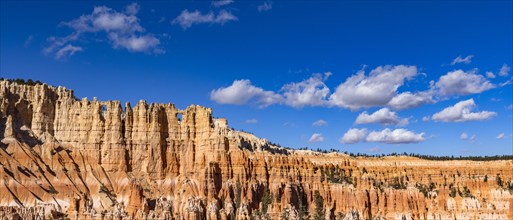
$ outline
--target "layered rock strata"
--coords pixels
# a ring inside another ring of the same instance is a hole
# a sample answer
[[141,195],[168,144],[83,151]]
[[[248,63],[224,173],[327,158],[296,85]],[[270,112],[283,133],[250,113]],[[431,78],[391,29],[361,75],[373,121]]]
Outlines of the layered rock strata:
[[357,158],[338,153],[325,154],[308,151],[283,149],[253,135],[228,128],[226,119],[214,118],[211,109],[193,105],[182,111],[171,104],[151,104],[141,101],[133,107],[127,102],[123,107],[119,101],[77,100],[70,89],[45,85],[23,85],[0,80],[0,218],[17,219],[61,218],[84,219],[303,219],[319,217],[326,219],[513,219],[513,192],[508,186],[513,183],[513,160],[502,160],[486,162],[468,161],[431,161],[408,157]]

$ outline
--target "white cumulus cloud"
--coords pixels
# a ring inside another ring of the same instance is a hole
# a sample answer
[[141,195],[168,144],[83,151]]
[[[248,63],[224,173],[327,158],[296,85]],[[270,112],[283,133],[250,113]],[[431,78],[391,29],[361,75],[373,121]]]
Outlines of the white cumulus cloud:
[[[338,107],[356,111],[363,108],[384,107],[398,111],[399,110],[409,109],[428,104],[436,103],[440,100],[457,97],[462,95],[477,94],[497,87],[511,84],[513,80],[509,80],[501,84],[495,85],[482,75],[477,74],[477,69],[468,71],[458,70],[451,71],[441,77],[436,81],[429,81],[429,89],[422,91],[406,91],[398,92],[399,88],[419,74],[415,66],[396,65],[398,66],[380,66],[372,70],[367,75],[363,69],[347,78],[332,91],[326,83],[332,72],[313,74],[308,78],[298,82],[293,82],[283,85],[279,91],[266,91],[269,98],[265,105],[260,106],[265,107],[271,104],[281,104],[297,108],[302,108],[308,106],[331,107]],[[254,93],[242,91],[242,94],[234,94],[242,100],[252,99]],[[230,101],[224,101],[211,96],[212,100],[222,104],[245,104],[248,102]],[[235,80],[234,85],[242,83]],[[221,88],[213,91],[223,90],[227,88]],[[245,99],[244,95],[251,95]]]
[[424,133],[418,133],[418,134],[408,130],[400,128],[400,129],[391,130],[388,128],[386,128],[381,131],[373,131],[369,133],[366,139],[367,142],[377,142],[391,144],[396,144],[417,143],[425,140]]
[[399,110],[414,108],[425,104],[431,104],[436,102],[433,98],[432,93],[428,91],[426,92],[420,92],[416,93],[406,92],[401,93],[395,96],[388,102],[387,106],[388,106],[394,109]]
[[366,128],[360,129],[353,128],[348,130],[340,140],[341,143],[346,144],[352,144],[365,141],[366,142],[374,142],[390,144],[402,144],[417,143],[425,140],[424,133],[415,133],[406,129],[401,128],[392,130],[388,128],[386,128],[380,131],[373,131],[369,133]]
[[282,101],[282,97],[278,94],[271,91],[267,91],[259,87],[254,86],[249,80],[242,79],[244,80],[235,80],[232,85],[213,90],[210,94],[210,98],[218,103],[223,104],[233,104],[240,105],[247,104],[251,101],[257,103],[261,107],[265,107],[272,104],[276,103],[280,103]]
[[466,72],[462,70],[456,70],[447,73],[447,74],[440,77],[435,86],[438,90],[440,95],[446,96],[453,95],[461,95],[476,94],[496,87],[483,76],[478,74],[474,71]]
[[262,107],[266,107],[272,104],[283,104],[297,108],[301,108],[307,106],[327,106],[327,100],[330,90],[323,82],[331,75],[330,71],[323,74],[318,73],[309,78],[299,82],[293,82],[283,86],[278,93],[271,91],[267,91],[259,87],[253,86],[249,80],[235,80],[231,86],[216,89],[211,92],[211,99],[221,104],[248,104],[250,100],[255,101]]
[[383,108],[369,115],[366,111],[360,113],[356,119],[355,124],[370,124],[374,123],[384,125],[396,125],[403,126],[408,124],[409,123],[408,119],[402,119],[397,116],[396,112],[391,111],[387,108]]
[[352,144],[360,142],[364,140],[368,133],[366,128],[360,129],[353,128],[351,129],[350,129],[344,134],[342,138],[339,139],[339,142],[343,144]]
[[434,114],[431,118],[435,121],[450,122],[459,122],[476,121],[480,121],[489,119],[497,115],[497,113],[488,111],[472,112],[473,109],[475,109],[476,105],[473,99],[469,99],[467,100],[461,101],[457,103],[453,106],[448,107],[439,112]]
[[501,133],[499,134],[498,134],[496,138],[498,139],[502,139],[505,138],[505,133]]
[[343,83],[339,85],[329,99],[331,105],[350,109],[354,111],[358,109],[386,105],[393,97],[397,95],[397,89],[402,86],[405,80],[408,80],[417,75],[417,68],[414,66],[409,66],[399,65],[397,66],[380,66],[371,71],[368,76],[367,76],[363,70],[350,77]]
[[330,89],[325,85],[324,81],[328,79],[331,74],[330,72],[327,72],[323,75],[318,73],[307,79],[300,82],[296,82],[287,84],[282,87],[281,91],[285,99],[285,104],[294,107],[301,108],[305,106],[322,106],[327,104],[326,99],[329,93],[330,93]]
[[318,133],[313,133],[308,142],[310,143],[317,142],[323,142],[324,140],[324,136],[322,134]]
[[136,2],[127,6],[123,12],[118,12],[106,6],[100,6],[94,7],[93,12],[67,22],[63,22],[62,25],[71,28],[74,32],[64,37],[49,37],[47,40],[50,44],[42,50],[46,54],[53,54],[56,59],[64,58],[72,55],[79,51],[84,50],[79,46],[72,46],[70,42],[76,42],[87,33],[91,34],[102,33],[106,35],[94,35],[97,36],[106,36],[108,40],[113,46],[113,48],[123,48],[133,52],[139,52],[159,54],[165,52],[163,49],[159,48],[160,40],[150,33],[145,33],[145,29],[139,24],[139,19],[136,15],[140,7]]

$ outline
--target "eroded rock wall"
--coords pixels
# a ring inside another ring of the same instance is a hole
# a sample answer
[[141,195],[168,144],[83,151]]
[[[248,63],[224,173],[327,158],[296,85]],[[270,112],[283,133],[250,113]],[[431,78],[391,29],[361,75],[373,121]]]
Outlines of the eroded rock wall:
[[336,153],[324,154],[307,151],[282,149],[250,134],[229,129],[226,120],[213,118],[211,109],[193,105],[182,111],[171,104],[151,104],[141,101],[133,107],[128,103],[123,105],[118,101],[78,100],[67,88],[42,85],[21,85],[6,81],[0,82],[0,217],[33,219],[37,217],[56,218],[64,216],[74,219],[122,218],[127,219],[228,219],[270,218],[301,219],[318,217],[333,219],[513,219],[513,194],[506,186],[513,181],[513,160],[483,162],[469,161],[431,161],[408,157],[356,158]]

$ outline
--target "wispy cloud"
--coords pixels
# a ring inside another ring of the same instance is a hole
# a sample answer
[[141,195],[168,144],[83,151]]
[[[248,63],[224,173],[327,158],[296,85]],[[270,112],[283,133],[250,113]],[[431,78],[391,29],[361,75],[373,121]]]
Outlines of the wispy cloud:
[[508,75],[510,71],[510,67],[506,64],[503,64],[503,65],[500,70],[498,74],[500,76],[506,76]]
[[272,9],[273,3],[272,1],[267,1],[262,4],[257,6],[257,10],[260,12],[268,11]]
[[379,152],[382,150],[378,147],[372,147],[374,148],[370,148],[369,151],[374,153]]
[[220,7],[231,4],[235,1],[231,0],[214,0],[216,1],[212,1],[211,4],[212,6],[216,7]]
[[249,119],[245,121],[245,123],[250,124],[254,124],[258,123],[258,120],[256,119]]
[[476,135],[474,134],[475,135],[470,135],[464,132],[462,134],[461,132],[460,138],[461,140],[466,141],[467,141],[472,144],[473,143],[475,143],[476,139]]
[[286,122],[282,124],[282,126],[287,127],[295,127],[295,123],[291,122]]
[[322,126],[326,126],[328,124],[327,121],[320,119],[312,123],[313,126],[321,127]]
[[24,43],[24,47],[26,48],[29,47],[34,39],[34,35],[30,35],[29,38],[28,36]]
[[67,44],[67,45],[61,48],[55,53],[55,57],[56,59],[60,59],[74,55],[77,52],[83,51],[83,48],[78,46],[74,46],[70,44]]
[[469,55],[463,58],[461,55],[457,57],[451,62],[451,65],[455,65],[460,63],[469,64],[472,62],[472,57],[473,59],[474,55]]
[[181,14],[175,18],[171,23],[174,24],[180,25],[183,29],[187,29],[196,24],[218,24],[223,25],[230,21],[236,21],[239,19],[230,12],[226,10],[221,10],[217,15],[211,12],[204,14],[197,10],[193,11],[189,11],[186,9],[181,12]]
[[65,26],[70,28],[74,31],[67,36],[61,37],[49,37],[47,40],[49,44],[43,51],[45,54],[52,55],[57,59],[60,59],[71,56],[77,52],[83,51],[83,47],[71,45],[72,43],[77,44],[80,38],[89,33],[103,33],[106,35],[94,35],[97,36],[106,36],[108,40],[114,48],[122,48],[132,52],[139,52],[159,54],[166,52],[159,47],[161,41],[150,33],[145,33],[145,29],[139,24],[139,19],[136,15],[140,8],[138,4],[133,3],[125,7],[124,12],[119,12],[105,6],[98,6],[94,8],[92,13],[80,16],[80,17],[70,21],[61,23],[61,26]]
[[138,13],[140,9],[140,7],[137,3],[133,3],[128,5],[125,7],[125,13],[128,14],[134,15]]

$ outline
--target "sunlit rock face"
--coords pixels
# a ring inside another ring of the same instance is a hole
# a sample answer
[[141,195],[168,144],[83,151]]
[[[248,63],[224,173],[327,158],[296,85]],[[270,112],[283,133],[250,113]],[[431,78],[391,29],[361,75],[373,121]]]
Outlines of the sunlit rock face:
[[513,161],[507,160],[482,162],[472,161],[431,161],[411,157],[357,158],[338,153],[325,154],[309,151],[283,149],[251,134],[230,129],[225,119],[213,118],[211,109],[193,105],[182,111],[171,104],[151,104],[141,101],[133,107],[127,102],[124,106],[118,101],[78,100],[67,88],[44,85],[23,85],[0,80],[0,218],[26,219],[67,217],[73,219],[263,219],[304,219],[318,217],[325,219],[513,219],[513,192],[507,186],[513,182]]

